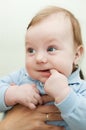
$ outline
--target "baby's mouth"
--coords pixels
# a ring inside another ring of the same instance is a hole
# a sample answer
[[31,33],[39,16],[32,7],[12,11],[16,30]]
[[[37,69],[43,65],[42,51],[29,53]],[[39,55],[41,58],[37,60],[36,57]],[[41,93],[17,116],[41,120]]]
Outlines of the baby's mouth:
[[46,72],[50,73],[50,70],[48,69],[44,70],[37,70],[40,72]]
[[49,78],[51,74],[50,71],[50,69],[46,69],[44,70],[38,70],[38,72],[40,76],[40,78],[42,77],[45,78],[43,77],[48,78]]

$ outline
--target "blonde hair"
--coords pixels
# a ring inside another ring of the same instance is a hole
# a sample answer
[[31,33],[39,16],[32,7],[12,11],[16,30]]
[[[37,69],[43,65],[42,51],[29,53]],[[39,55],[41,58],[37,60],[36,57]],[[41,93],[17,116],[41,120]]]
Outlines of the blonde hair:
[[35,15],[29,24],[27,28],[28,30],[29,28],[29,27],[34,25],[38,23],[44,19],[52,14],[59,13],[59,12],[63,12],[65,15],[66,16],[69,18],[72,26],[73,31],[74,41],[77,46],[83,45],[81,33],[80,25],[78,21],[73,14],[69,11],[63,8],[58,7],[54,6],[51,6],[47,7],[43,9]]

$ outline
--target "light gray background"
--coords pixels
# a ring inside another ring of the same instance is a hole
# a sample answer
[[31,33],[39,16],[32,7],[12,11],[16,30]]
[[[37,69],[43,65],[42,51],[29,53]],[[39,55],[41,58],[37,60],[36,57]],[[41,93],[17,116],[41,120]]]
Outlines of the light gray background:
[[[24,51],[24,40],[26,28],[29,22],[34,15],[42,8],[43,8],[48,5],[54,5],[64,7],[68,9],[77,17],[80,22],[82,30],[83,41],[86,49],[86,13],[85,15],[86,9],[86,1],[84,0],[0,0],[0,77],[1,77],[24,66],[24,60],[25,56]],[[84,70],[85,76],[86,74],[86,66],[85,68],[86,61],[86,57],[85,55],[82,64],[82,69]]]

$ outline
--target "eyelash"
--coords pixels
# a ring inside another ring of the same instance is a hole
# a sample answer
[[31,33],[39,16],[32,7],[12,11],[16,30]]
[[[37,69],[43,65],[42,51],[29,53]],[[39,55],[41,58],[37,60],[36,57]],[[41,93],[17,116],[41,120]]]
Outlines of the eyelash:
[[53,52],[57,50],[56,47],[48,47],[47,51],[52,52]]
[[28,48],[27,51],[29,53],[35,53],[35,50],[32,48]]

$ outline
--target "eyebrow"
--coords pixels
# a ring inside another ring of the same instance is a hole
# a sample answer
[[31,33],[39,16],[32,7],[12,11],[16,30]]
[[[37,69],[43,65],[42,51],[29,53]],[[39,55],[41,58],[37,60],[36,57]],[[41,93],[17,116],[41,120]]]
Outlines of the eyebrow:
[[48,43],[57,42],[59,40],[57,39],[54,38],[46,40],[47,45]]
[[29,41],[25,41],[25,45],[30,44],[28,45],[32,45]]

